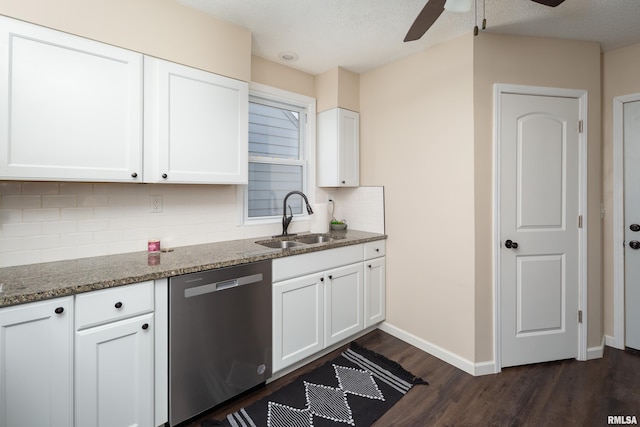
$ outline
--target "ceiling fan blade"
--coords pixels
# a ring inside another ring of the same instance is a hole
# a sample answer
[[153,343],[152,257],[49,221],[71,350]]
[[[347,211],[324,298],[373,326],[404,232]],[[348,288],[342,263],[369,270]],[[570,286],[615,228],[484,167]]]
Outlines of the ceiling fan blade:
[[563,0],[531,0],[533,1],[540,4],[551,7],[555,7],[559,5],[565,1]]
[[443,12],[446,0],[428,0],[427,3],[418,15],[404,38],[404,42],[412,41],[420,39],[424,34],[433,24]]

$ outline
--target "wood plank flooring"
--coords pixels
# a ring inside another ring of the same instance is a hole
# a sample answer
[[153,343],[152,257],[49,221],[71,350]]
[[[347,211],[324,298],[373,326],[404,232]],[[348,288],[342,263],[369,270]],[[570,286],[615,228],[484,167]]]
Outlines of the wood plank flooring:
[[[504,369],[500,374],[474,377],[380,330],[376,330],[356,340],[362,345],[400,363],[407,370],[429,382],[429,386],[416,386],[373,425],[377,427],[406,426],[608,426],[608,416],[635,416],[640,424],[640,355],[635,352],[617,350],[607,347],[603,358],[584,362],[569,360]],[[220,419],[285,385],[302,373],[309,371],[339,354],[340,349],[250,394],[219,407],[190,423],[189,427],[199,427],[208,420]]]

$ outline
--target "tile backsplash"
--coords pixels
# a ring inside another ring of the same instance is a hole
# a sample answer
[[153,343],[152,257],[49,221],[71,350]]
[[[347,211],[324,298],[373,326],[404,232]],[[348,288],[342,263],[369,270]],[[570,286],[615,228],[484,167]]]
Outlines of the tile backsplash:
[[[0,181],[0,267],[140,251],[146,250],[148,239],[159,238],[163,247],[174,247],[237,239],[274,235],[281,232],[281,223],[242,226],[237,187],[230,185],[183,185]],[[336,192],[336,217],[343,214],[352,229],[384,233],[384,213],[381,187],[363,187],[359,189],[341,189]],[[162,212],[152,213],[151,196],[162,196]],[[292,222],[291,231],[302,232],[309,230],[308,221]]]

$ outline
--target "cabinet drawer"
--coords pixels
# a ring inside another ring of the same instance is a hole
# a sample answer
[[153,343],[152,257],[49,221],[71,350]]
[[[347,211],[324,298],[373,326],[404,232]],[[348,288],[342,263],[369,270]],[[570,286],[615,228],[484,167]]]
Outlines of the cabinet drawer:
[[368,242],[364,244],[364,259],[371,259],[381,257],[386,255],[386,244],[385,240],[378,240],[376,241]]
[[153,281],[148,281],[137,284],[112,288],[76,295],[76,329],[78,330],[126,318],[147,312],[153,311],[154,304]]

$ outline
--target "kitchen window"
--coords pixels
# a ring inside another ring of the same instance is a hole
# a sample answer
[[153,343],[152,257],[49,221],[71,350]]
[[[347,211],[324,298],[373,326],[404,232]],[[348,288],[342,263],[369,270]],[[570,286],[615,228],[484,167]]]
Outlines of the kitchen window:
[[[284,198],[288,192],[295,190],[301,191],[310,196],[308,189],[315,187],[315,178],[309,179],[315,172],[315,167],[309,167],[313,156],[312,143],[315,143],[315,131],[311,134],[310,129],[315,129],[315,100],[286,92],[260,86],[260,91],[250,90],[249,107],[249,176],[244,199],[245,222],[272,222],[281,218]],[[294,217],[303,215],[303,206],[301,197],[291,197],[288,202]],[[311,108],[313,116],[308,112]]]

